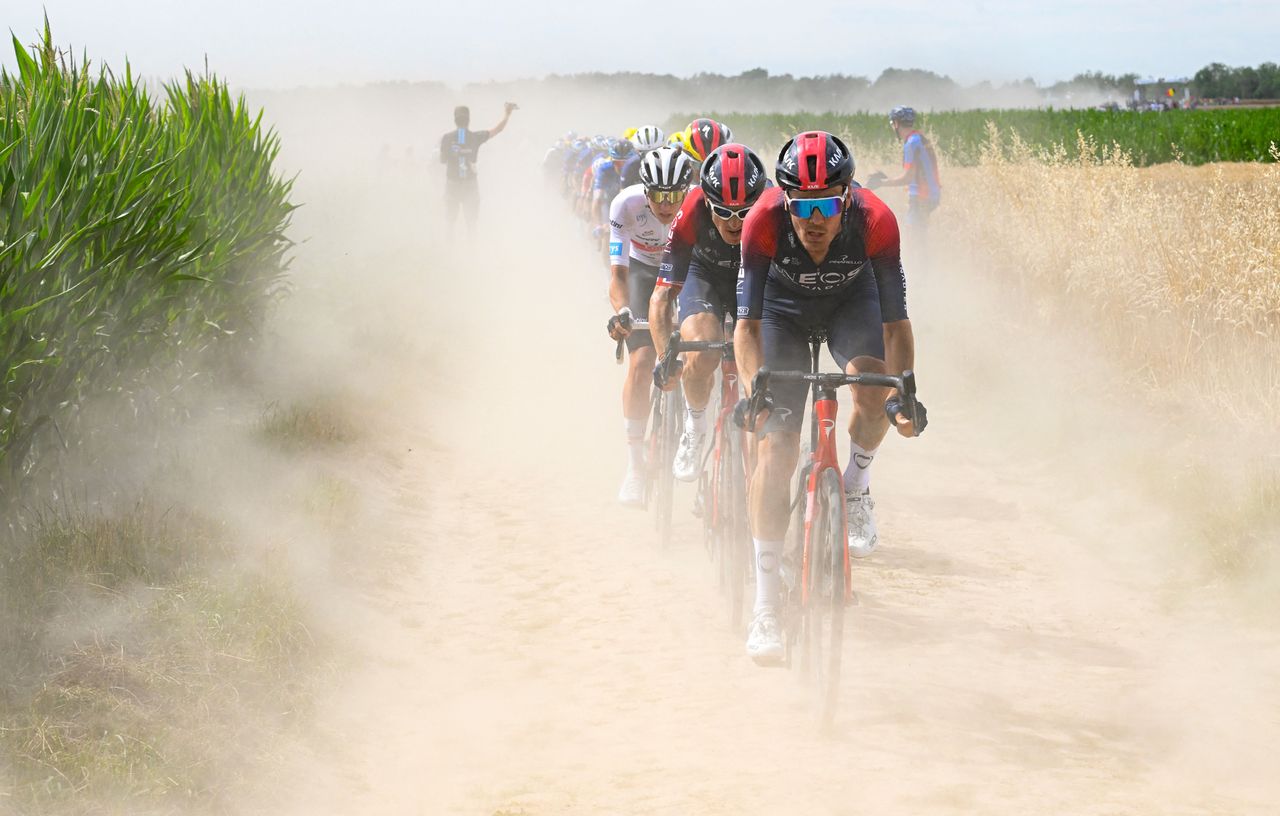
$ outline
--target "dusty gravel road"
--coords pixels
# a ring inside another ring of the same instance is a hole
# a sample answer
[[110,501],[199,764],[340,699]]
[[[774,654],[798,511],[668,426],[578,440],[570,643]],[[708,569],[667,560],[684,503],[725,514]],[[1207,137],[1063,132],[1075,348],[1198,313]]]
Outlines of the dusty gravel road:
[[[1272,813],[1280,806],[1280,645],[1276,628],[1245,614],[1187,571],[1176,517],[1131,486],[1129,461],[1150,445],[1086,395],[1116,375],[1055,343],[977,278],[954,269],[908,270],[922,391],[932,424],[920,440],[889,439],[874,469],[883,547],[854,570],[861,604],[850,612],[842,702],[833,734],[819,737],[809,723],[804,685],[787,670],[757,668],[743,654],[743,634],[731,631],[685,495],[674,549],[660,551],[647,517],[614,504],[623,453],[616,407],[620,376],[603,331],[605,278],[559,211],[530,194],[523,208],[491,216],[485,241],[468,253],[442,246],[438,228],[374,230],[376,252],[345,246],[342,263],[372,282],[359,295],[381,332],[407,339],[394,370],[399,401],[381,409],[373,436],[383,463],[369,482],[358,575],[337,577],[335,632],[350,661],[293,753],[277,813],[328,814],[1080,814]],[[317,255],[339,246],[332,233],[308,250]]]

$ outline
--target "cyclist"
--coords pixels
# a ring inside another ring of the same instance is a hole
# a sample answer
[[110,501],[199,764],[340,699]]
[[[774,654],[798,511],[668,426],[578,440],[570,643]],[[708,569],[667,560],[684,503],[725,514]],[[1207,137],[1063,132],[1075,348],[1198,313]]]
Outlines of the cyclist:
[[695,162],[702,163],[710,153],[722,145],[732,142],[732,132],[729,127],[709,118],[700,118],[692,121],[685,130],[684,147]]
[[592,192],[595,173],[596,163],[602,159],[607,159],[608,153],[614,140],[604,135],[596,135],[591,141],[591,149],[580,168],[581,172],[577,196],[577,207],[579,215],[586,221],[591,222],[592,216]]
[[[824,332],[831,355],[845,372],[900,372],[913,366],[914,342],[906,307],[906,282],[900,259],[899,233],[895,216],[877,196],[853,183],[854,161],[847,147],[831,133],[817,131],[798,134],[783,147],[776,166],[777,189],[767,191],[753,208],[744,226],[735,336],[735,356],[747,387],[763,364],[774,370],[807,370],[810,364],[808,339],[814,330]],[[747,653],[759,662],[776,661],[783,652],[776,611],[780,586],[778,567],[789,518],[789,482],[796,468],[807,390],[803,383],[779,383],[771,388],[776,405],[764,422],[748,501],[757,561],[756,613],[747,640]],[[927,419],[922,405],[918,407],[919,426],[911,424],[890,389],[862,387],[854,390],[850,461],[844,475],[849,550],[855,556],[867,556],[876,546],[877,536],[869,487],[869,468],[891,423],[906,437],[923,431]]]
[[[677,216],[660,265],[658,282],[649,305],[651,332],[658,356],[664,353],[671,333],[670,304],[678,296],[678,317],[682,339],[701,341],[721,341],[725,317],[735,314],[737,279],[744,217],[764,192],[768,181],[762,160],[745,145],[730,143],[713,150],[702,167],[700,185],[691,190]],[[685,426],[673,464],[675,478],[688,482],[698,478],[707,431],[706,411],[721,355],[717,352],[691,352],[685,358],[681,380],[687,406]]]
[[593,224],[603,228],[607,220],[609,204],[623,188],[623,175],[626,167],[635,157],[636,152],[633,143],[627,140],[611,140],[607,154],[596,159],[592,166],[591,219]]
[[903,174],[893,178],[887,178],[884,173],[877,172],[869,177],[867,186],[873,189],[890,186],[906,186],[908,194],[908,211],[904,222],[922,235],[926,230],[929,216],[940,203],[941,188],[936,154],[932,145],[915,127],[916,113],[911,107],[897,106],[892,109],[889,116],[890,125],[896,136],[903,144]]
[[609,335],[616,340],[625,338],[629,353],[628,369],[623,388],[624,428],[629,451],[628,466],[619,494],[619,501],[628,506],[642,506],[644,501],[644,438],[649,408],[650,386],[655,359],[650,333],[645,330],[632,330],[631,317],[647,318],[650,299],[670,227],[685,197],[692,173],[691,163],[681,150],[665,147],[647,153],[641,164],[641,184],[623,189],[610,206],[610,271],[609,298],[615,313],[608,322]]
[[622,185],[625,187],[640,183],[639,173],[640,161],[645,154],[664,145],[666,137],[661,129],[652,125],[648,125],[635,129],[637,131],[629,137],[636,150],[634,155],[623,168],[622,179]]

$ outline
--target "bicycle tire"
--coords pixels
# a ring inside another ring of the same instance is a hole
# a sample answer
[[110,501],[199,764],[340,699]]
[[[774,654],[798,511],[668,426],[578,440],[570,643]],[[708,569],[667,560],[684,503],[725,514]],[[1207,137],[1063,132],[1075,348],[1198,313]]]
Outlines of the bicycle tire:
[[846,551],[844,494],[840,473],[828,467],[821,473],[816,489],[814,519],[809,540],[810,564],[806,580],[808,588],[807,600],[802,609],[802,640],[804,651],[803,664],[812,683],[817,718],[820,727],[830,726],[838,703],[844,643],[845,587],[845,563]]
[[754,557],[748,521],[745,483],[738,434],[732,429],[723,429],[724,437],[720,442],[719,459],[716,469],[716,554],[721,587],[726,597],[731,631],[740,631],[743,627],[746,588],[749,578],[749,556]]
[[655,475],[656,483],[655,524],[663,548],[671,545],[674,498],[674,476],[672,469],[680,435],[683,429],[683,399],[681,388],[677,387],[671,391],[664,393],[662,398],[661,427],[656,429],[659,434],[659,458]]

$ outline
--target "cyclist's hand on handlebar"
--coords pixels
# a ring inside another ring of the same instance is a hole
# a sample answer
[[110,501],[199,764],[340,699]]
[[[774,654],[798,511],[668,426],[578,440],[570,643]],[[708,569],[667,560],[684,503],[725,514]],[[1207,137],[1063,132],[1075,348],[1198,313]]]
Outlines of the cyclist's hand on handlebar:
[[624,307],[620,312],[610,317],[607,326],[608,333],[611,338],[616,341],[622,340],[631,334],[632,327],[632,315],[631,311],[628,307]]
[[662,391],[672,391],[680,381],[684,365],[683,360],[677,360],[673,362],[668,373],[667,368],[661,359],[654,367],[653,376],[654,385]]
[[[918,436],[924,431],[928,423],[926,407],[916,397],[909,398],[910,402],[895,394],[885,404],[885,411],[891,423],[897,430],[900,435],[907,437]],[[914,403],[915,413],[915,422],[911,418],[911,403]]]
[[753,397],[743,397],[735,405],[733,415],[733,422],[738,428],[751,431],[759,431],[770,415],[773,404],[772,400],[767,393],[762,393],[758,401]]

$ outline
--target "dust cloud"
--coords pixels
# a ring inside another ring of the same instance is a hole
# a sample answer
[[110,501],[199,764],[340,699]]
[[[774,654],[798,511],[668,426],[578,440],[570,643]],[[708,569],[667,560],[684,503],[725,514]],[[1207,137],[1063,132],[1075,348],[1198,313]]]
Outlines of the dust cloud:
[[1131,478],[1173,423],[1134,429],[1114,395],[1126,380],[1086,337],[1051,337],[1024,305],[936,243],[927,266],[907,256],[921,393],[933,421],[920,440],[890,439],[874,467],[883,548],[858,568],[844,693],[833,734],[813,733],[804,686],[786,672],[755,668],[743,655],[741,632],[731,632],[686,494],[679,497],[676,546],[661,552],[646,517],[614,505],[623,460],[618,395],[621,377],[604,334],[606,274],[540,176],[541,154],[564,129],[613,131],[665,117],[667,110],[588,97],[524,98],[508,129],[480,151],[481,223],[472,241],[449,233],[441,217],[440,171],[433,152],[456,101],[470,103],[475,128],[498,121],[503,93],[385,104],[356,90],[332,93],[323,106],[276,96],[267,108],[285,140],[284,166],[299,171],[295,291],[278,316],[279,343],[262,365],[285,388],[338,396],[362,429],[358,449],[332,461],[357,488],[361,506],[310,585],[324,633],[338,644],[340,669],[267,787],[256,786],[245,812],[409,814],[692,813],[1267,813],[1280,793],[1268,761],[1280,746],[1280,659],[1275,628],[1250,624],[1219,590],[1187,575],[1182,522]]

